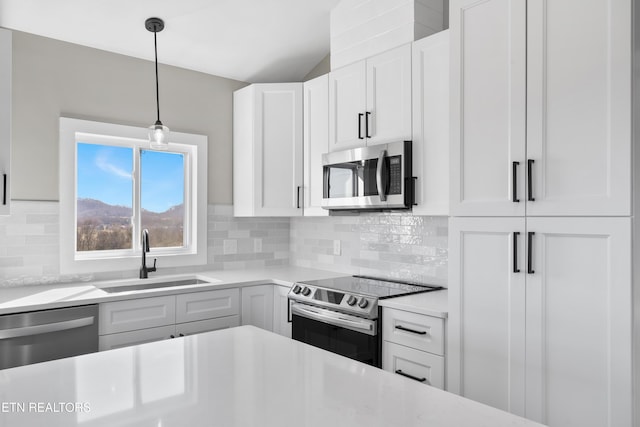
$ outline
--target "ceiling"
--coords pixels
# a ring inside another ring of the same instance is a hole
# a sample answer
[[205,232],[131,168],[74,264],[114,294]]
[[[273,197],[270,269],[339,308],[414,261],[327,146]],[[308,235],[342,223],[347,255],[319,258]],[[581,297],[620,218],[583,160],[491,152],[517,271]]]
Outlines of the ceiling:
[[158,61],[162,63],[247,82],[272,82],[301,81],[329,52],[329,12],[340,0],[54,0],[0,0],[0,27],[7,28],[148,60],[154,60],[153,34],[145,29],[144,23],[147,18],[155,16],[165,20],[165,29],[158,34]]

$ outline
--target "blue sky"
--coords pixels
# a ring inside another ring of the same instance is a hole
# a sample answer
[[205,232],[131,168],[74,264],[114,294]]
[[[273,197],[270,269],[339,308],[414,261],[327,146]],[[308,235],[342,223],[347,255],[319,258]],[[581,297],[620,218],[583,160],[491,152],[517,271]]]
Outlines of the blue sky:
[[[78,143],[77,197],[97,199],[112,205],[132,206],[132,185],[133,153],[132,148],[109,146],[93,144]],[[141,157],[141,165],[142,177],[141,183],[142,195],[142,208],[157,212],[162,212],[175,205],[183,203],[184,195],[184,181],[183,156],[179,154],[147,150],[143,150]]]

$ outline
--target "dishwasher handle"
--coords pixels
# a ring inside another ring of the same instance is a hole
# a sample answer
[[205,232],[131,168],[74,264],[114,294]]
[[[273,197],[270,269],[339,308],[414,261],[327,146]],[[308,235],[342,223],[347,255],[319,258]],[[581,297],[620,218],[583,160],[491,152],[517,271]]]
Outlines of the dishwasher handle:
[[30,326],[0,330],[0,340],[7,339],[30,336],[63,331],[91,325],[96,321],[94,316],[59,322]]

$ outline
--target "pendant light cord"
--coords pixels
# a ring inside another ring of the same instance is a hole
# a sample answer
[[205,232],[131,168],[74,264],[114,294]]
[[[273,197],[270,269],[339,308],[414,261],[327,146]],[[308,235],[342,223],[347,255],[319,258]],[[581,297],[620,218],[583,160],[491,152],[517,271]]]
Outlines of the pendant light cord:
[[155,124],[161,124],[160,119],[159,98],[159,92],[158,73],[158,69],[157,48],[157,32],[154,31],[154,40],[155,62],[155,67],[156,85],[156,89],[157,111],[157,123]]

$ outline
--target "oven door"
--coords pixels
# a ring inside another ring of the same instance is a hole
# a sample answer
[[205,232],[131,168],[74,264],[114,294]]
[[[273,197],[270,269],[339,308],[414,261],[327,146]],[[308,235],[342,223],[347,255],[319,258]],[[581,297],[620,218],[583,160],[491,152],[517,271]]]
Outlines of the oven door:
[[380,367],[380,344],[377,324],[377,320],[364,319],[309,305],[293,302],[291,306],[292,324],[292,338],[323,349],[373,366]]

